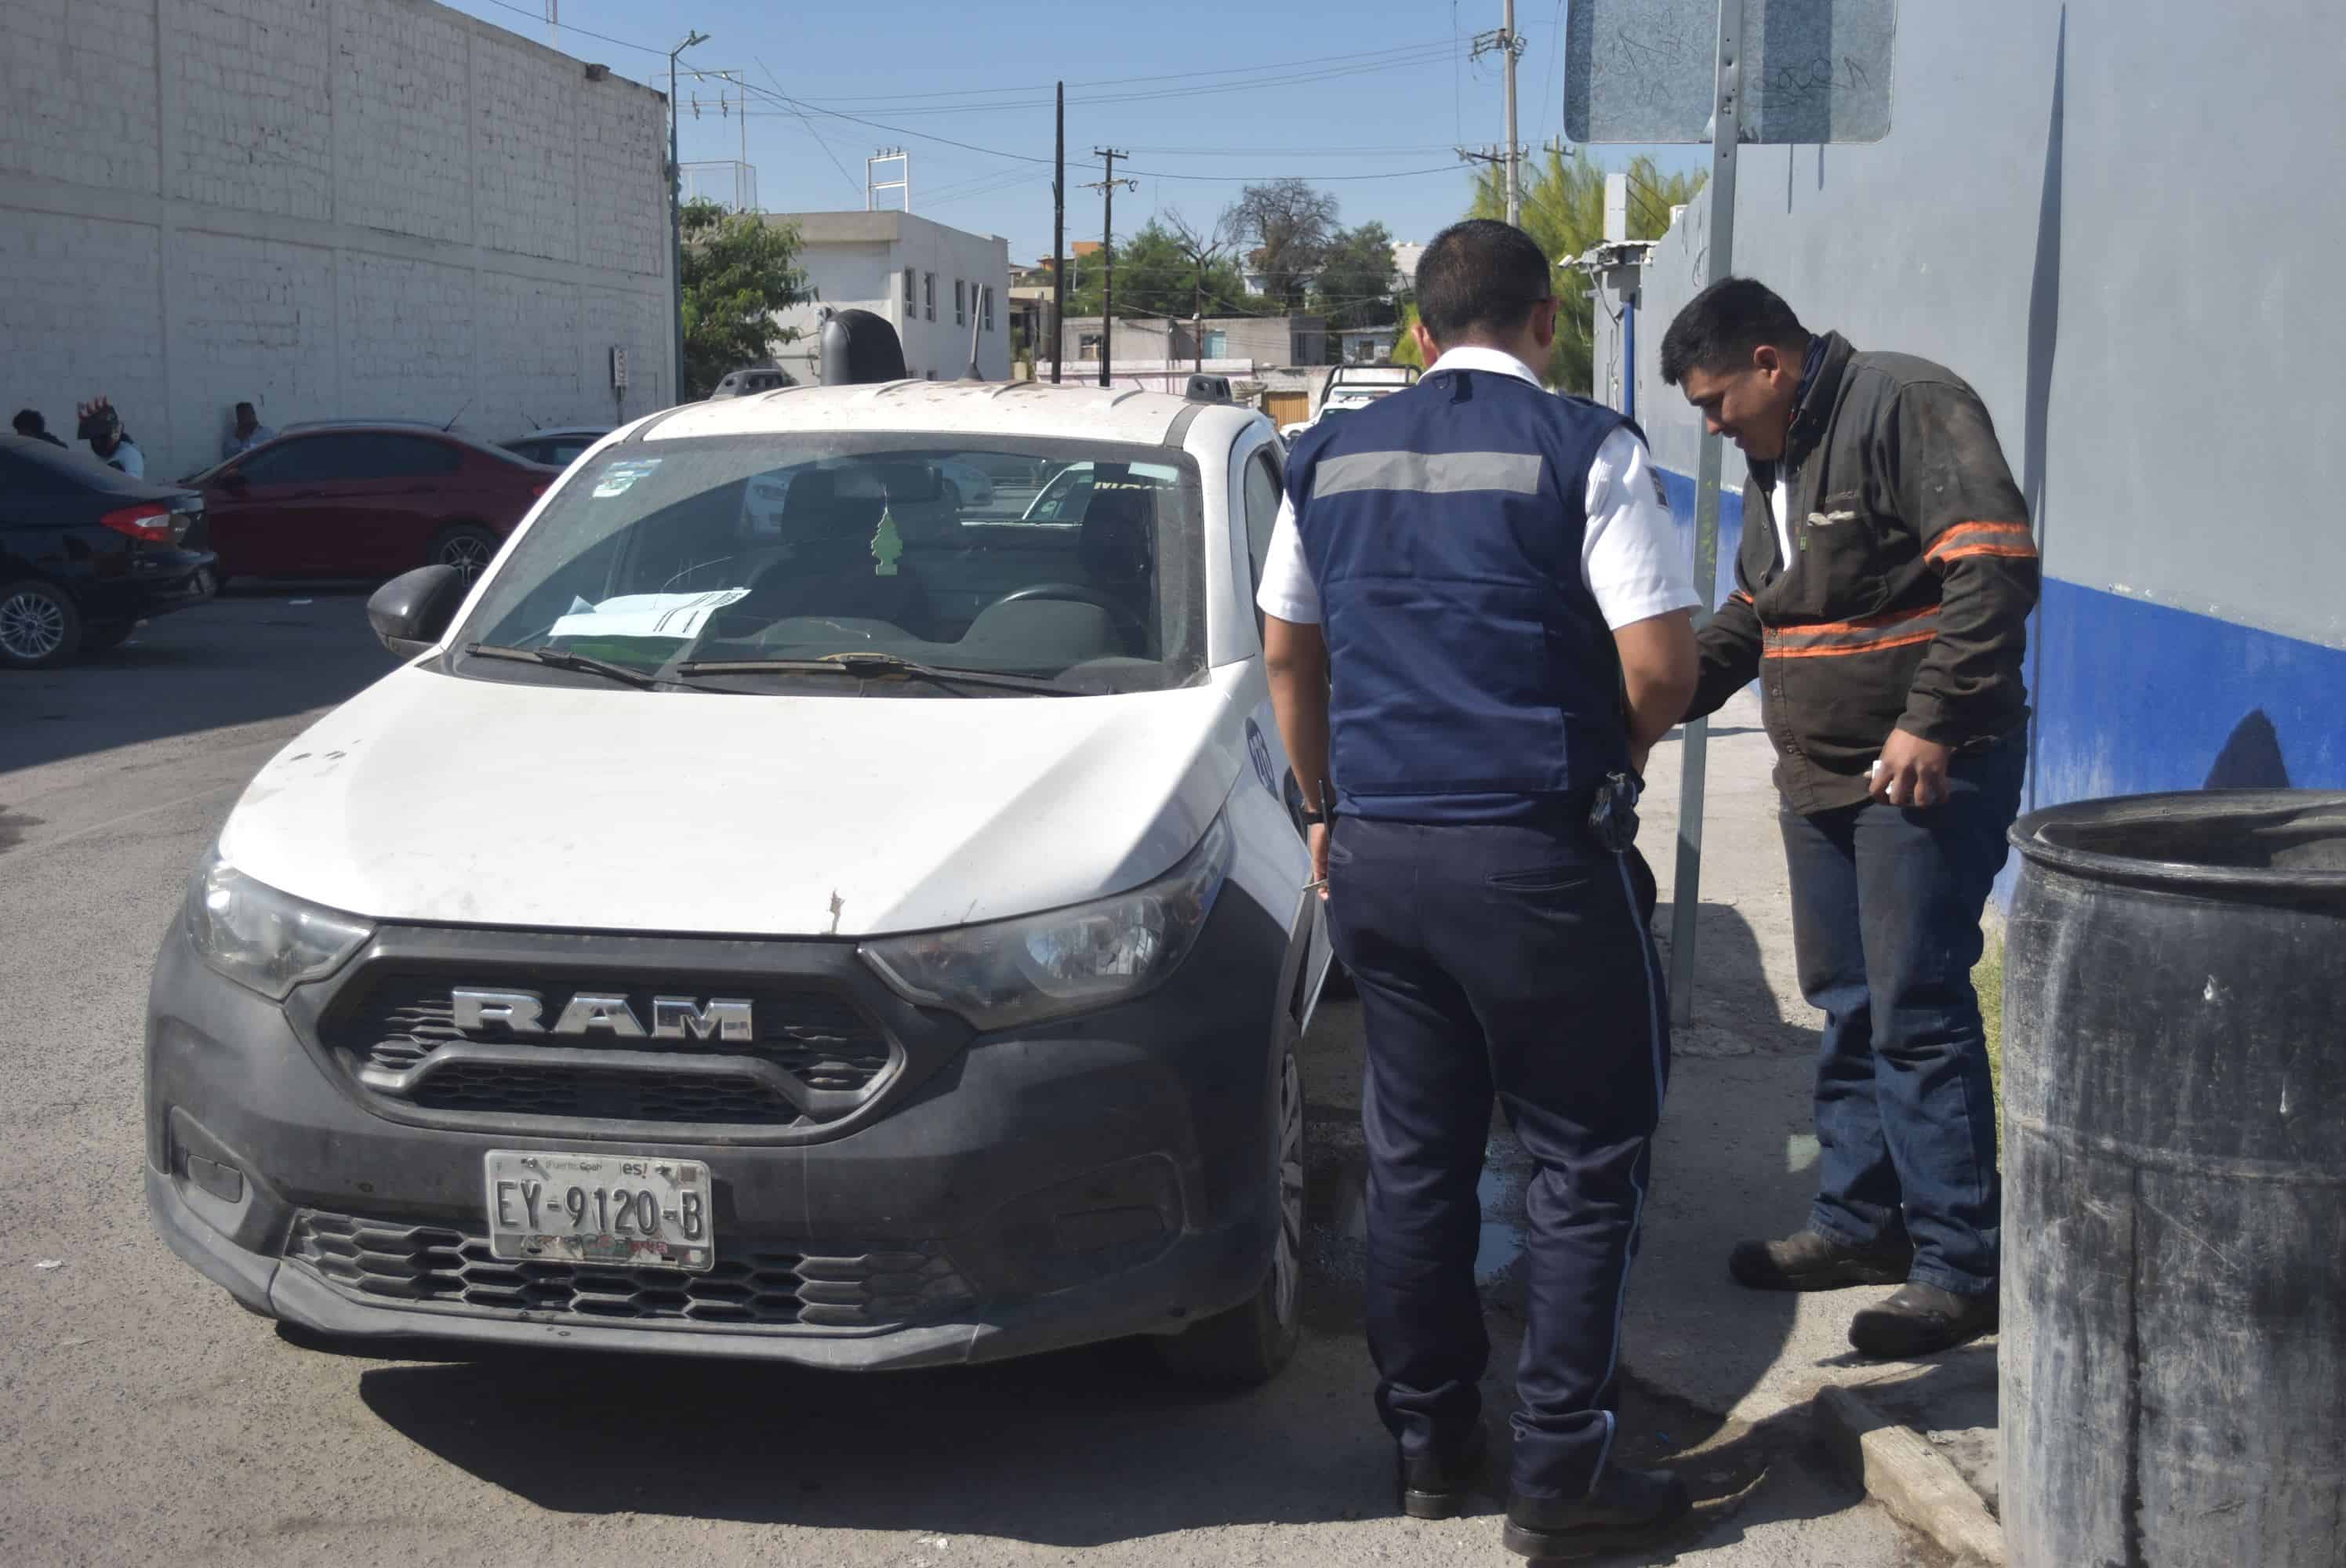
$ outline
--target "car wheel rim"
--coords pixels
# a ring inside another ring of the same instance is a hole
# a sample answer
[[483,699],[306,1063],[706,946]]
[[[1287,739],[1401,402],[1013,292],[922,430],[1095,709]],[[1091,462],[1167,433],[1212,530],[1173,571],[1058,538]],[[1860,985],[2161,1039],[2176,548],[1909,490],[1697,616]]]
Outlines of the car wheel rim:
[[471,535],[461,535],[445,541],[441,550],[441,563],[455,567],[464,580],[470,581],[488,563],[493,552],[487,542]]
[[1298,1056],[1291,1051],[1285,1055],[1280,1075],[1280,1100],[1279,1200],[1280,1224],[1273,1261],[1274,1305],[1278,1322],[1283,1327],[1295,1319],[1300,1289],[1304,1224],[1303,1116],[1304,1098]]
[[0,646],[14,657],[33,661],[54,655],[65,641],[66,625],[63,608],[45,596],[23,591],[0,604]]

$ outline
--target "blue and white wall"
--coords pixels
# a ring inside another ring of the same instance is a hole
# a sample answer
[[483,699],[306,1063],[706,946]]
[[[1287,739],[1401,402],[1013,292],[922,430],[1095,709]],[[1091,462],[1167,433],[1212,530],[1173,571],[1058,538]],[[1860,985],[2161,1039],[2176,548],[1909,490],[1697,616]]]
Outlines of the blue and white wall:
[[[1873,147],[1748,148],[1741,153],[1734,266],[1780,291],[1811,327],[1949,363],[1984,395],[2031,506],[2047,575],[2028,661],[2037,709],[2028,799],[2036,806],[2106,794],[2246,783],[2346,788],[2346,528],[2329,508],[2346,489],[2346,288],[2337,281],[2346,209],[2326,197],[2326,170],[2346,164],[2346,126],[2336,114],[2335,63],[2346,57],[2346,11],[2326,1],[1976,0],[1963,5],[1910,3],[1900,7],[1892,134]],[[1658,372],[1660,336],[1705,274],[1708,207],[1700,197],[1657,248],[1636,323],[1635,399],[1690,542],[1699,423]],[[1729,448],[1720,585],[1730,582],[1742,460]],[[1596,360],[1600,396],[1623,361],[1619,331],[1599,311]]]

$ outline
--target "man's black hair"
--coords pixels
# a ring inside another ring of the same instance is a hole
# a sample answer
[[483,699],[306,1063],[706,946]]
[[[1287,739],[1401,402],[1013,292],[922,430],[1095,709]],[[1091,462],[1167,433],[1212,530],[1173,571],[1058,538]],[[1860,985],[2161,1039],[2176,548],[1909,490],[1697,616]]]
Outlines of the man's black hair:
[[1804,352],[1811,335],[1781,297],[1753,279],[1729,278],[1705,288],[1684,307],[1668,328],[1660,349],[1660,369],[1664,382],[1676,387],[1689,371],[1719,373],[1745,367],[1756,348],[1764,345]]
[[38,436],[46,432],[45,418],[36,410],[26,407],[15,413],[12,422],[14,430],[17,434],[29,438]]
[[257,413],[254,405],[249,402],[240,402],[235,406],[234,412],[240,415],[250,413]]
[[1438,233],[1422,256],[1415,273],[1416,301],[1421,321],[1437,342],[1448,346],[1478,335],[1501,336],[1519,331],[1536,304],[1554,296],[1549,264],[1536,242],[1521,229],[1495,219],[1477,219],[1456,223]]

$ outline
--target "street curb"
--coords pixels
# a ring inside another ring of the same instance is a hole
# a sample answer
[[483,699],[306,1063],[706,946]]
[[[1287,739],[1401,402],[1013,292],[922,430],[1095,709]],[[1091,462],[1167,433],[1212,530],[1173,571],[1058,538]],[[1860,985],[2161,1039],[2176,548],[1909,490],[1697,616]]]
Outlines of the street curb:
[[1920,1435],[1878,1413],[1862,1396],[1841,1385],[1824,1385],[1812,1400],[1818,1426],[1839,1458],[1889,1512],[1964,1562],[1984,1568],[2004,1568],[2007,1561],[2002,1531],[1979,1497],[1949,1461]]

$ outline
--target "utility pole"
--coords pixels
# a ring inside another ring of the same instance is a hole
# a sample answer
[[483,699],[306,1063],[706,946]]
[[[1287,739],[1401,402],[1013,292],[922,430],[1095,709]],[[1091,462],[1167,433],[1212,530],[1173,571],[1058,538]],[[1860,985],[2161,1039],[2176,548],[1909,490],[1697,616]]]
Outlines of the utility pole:
[[1052,261],[1053,296],[1049,327],[1052,334],[1051,379],[1054,384],[1061,383],[1064,308],[1066,297],[1067,263],[1066,255],[1065,225],[1066,157],[1065,148],[1065,100],[1064,81],[1057,83],[1056,135],[1054,187],[1055,216]]
[[1520,154],[1517,126],[1516,64],[1522,50],[1515,31],[1515,0],[1503,0],[1503,21],[1501,44],[1504,52],[1504,130],[1506,151],[1506,221],[1512,226],[1519,226],[1521,210],[1519,174]]
[[1112,363],[1113,286],[1112,213],[1114,189],[1120,184],[1137,191],[1138,181],[1128,178],[1121,180],[1113,176],[1114,162],[1129,157],[1128,152],[1111,148],[1095,148],[1095,155],[1103,158],[1106,174],[1101,181],[1089,183],[1086,188],[1101,191],[1104,196],[1103,258],[1104,269],[1103,321],[1101,339],[1099,384],[1104,388],[1110,385],[1110,367]]
[[1520,183],[1521,148],[1518,142],[1516,65],[1528,45],[1515,31],[1514,0],[1503,0],[1503,22],[1500,29],[1477,35],[1473,41],[1472,58],[1478,59],[1487,53],[1502,53],[1504,65],[1505,141],[1504,148],[1477,151],[1456,149],[1462,160],[1504,164],[1506,222],[1520,227],[1521,211]]
[[709,40],[708,36],[694,30],[688,31],[688,38],[668,53],[670,74],[669,103],[671,125],[671,142],[668,172],[671,202],[672,275],[672,318],[675,339],[672,394],[674,402],[684,402],[685,374],[685,341],[681,295],[680,180],[677,92],[677,57],[686,49]]

